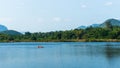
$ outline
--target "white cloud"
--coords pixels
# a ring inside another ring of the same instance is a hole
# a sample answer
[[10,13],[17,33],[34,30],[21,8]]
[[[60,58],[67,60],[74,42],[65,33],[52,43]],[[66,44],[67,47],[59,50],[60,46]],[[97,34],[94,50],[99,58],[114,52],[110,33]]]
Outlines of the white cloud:
[[81,8],[86,8],[88,6],[84,4],[83,5],[82,3]]
[[67,18],[55,17],[51,18],[52,19],[48,18],[50,19],[44,18],[46,19],[42,18],[38,18],[35,20],[39,23],[44,23],[48,22],[46,23],[51,22],[69,22],[73,19]]
[[118,17],[114,18],[120,20],[120,18]]
[[113,2],[109,2],[105,3],[105,6],[109,6],[113,5]]
[[53,21],[58,22],[62,21],[63,20],[59,17],[55,17],[54,16]]

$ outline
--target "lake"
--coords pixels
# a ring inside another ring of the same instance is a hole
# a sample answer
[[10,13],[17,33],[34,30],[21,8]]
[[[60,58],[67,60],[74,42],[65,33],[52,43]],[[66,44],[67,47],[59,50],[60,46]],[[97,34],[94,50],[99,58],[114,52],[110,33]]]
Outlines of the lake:
[[[18,42],[16,43],[0,43],[0,68],[120,68],[120,42]],[[43,48],[38,48],[39,45],[45,47]]]

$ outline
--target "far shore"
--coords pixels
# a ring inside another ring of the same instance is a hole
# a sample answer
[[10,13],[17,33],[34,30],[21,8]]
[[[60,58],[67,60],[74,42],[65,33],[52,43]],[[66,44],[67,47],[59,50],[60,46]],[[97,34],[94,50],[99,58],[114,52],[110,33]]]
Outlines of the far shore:
[[78,40],[74,39],[70,39],[68,40],[33,40],[35,41],[31,40],[19,40],[5,41],[0,41],[1,42],[120,42],[120,39],[76,39]]

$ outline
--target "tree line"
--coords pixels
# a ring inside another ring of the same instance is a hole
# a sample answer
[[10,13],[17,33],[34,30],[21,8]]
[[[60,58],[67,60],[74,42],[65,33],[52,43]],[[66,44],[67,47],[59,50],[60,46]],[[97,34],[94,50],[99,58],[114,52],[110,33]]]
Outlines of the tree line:
[[78,29],[70,30],[62,31],[46,32],[37,32],[35,33],[25,32],[25,34],[21,35],[12,35],[4,34],[0,34],[0,41],[3,42],[36,42],[34,41],[39,42],[47,42],[52,41],[50,42],[54,41],[52,42],[58,41],[56,42],[62,41],[62,42],[77,41],[120,41],[120,27],[116,26],[112,27],[108,22],[107,25],[105,28],[95,27],[97,28],[91,27],[89,27],[85,29]]

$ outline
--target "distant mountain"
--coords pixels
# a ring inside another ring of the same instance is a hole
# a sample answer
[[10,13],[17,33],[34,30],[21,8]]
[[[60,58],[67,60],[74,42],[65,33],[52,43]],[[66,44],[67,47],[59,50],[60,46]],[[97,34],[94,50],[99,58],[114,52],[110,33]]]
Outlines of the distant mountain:
[[14,30],[8,30],[0,32],[1,33],[11,35],[21,35],[23,34],[19,32]]
[[93,24],[89,26],[81,26],[75,29],[86,29],[88,27],[92,27],[90,26],[95,27],[99,27],[100,24]]
[[120,28],[120,20],[114,19],[109,19],[107,20],[101,24],[93,24],[89,26],[81,26],[75,29],[86,29],[87,27],[91,27],[91,26],[95,28],[98,27],[104,28],[107,27],[106,23],[109,23],[113,26],[119,26]]
[[106,27],[106,23],[109,23],[113,26],[120,26],[120,20],[114,19],[109,19],[104,22],[105,23],[100,24],[100,27]]
[[84,26],[81,26],[77,28],[75,29],[86,29],[88,27]]
[[8,30],[6,26],[2,25],[0,25],[0,32],[3,31],[4,31]]
[[99,27],[101,25],[99,24],[93,24],[89,26],[95,27]]

